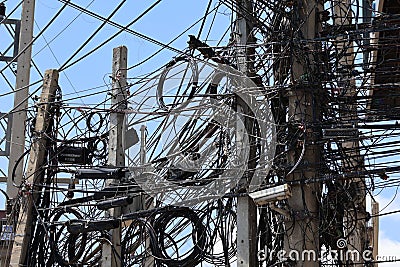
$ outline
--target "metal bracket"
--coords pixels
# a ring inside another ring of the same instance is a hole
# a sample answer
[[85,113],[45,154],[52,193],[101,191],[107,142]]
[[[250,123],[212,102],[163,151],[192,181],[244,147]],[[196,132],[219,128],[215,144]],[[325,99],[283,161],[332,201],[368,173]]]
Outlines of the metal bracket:
[[[4,150],[0,148],[0,156],[9,156],[10,154],[10,146],[11,134],[12,118],[12,114],[4,113],[0,113],[0,131],[3,130],[4,130],[4,137],[0,137],[0,145],[2,145],[5,141]],[[7,120],[6,125],[3,122]]]
[[[12,62],[12,61],[16,62],[17,61],[17,57],[19,50],[19,42],[20,34],[21,22],[20,20],[12,19],[6,19],[1,22],[1,24],[4,24],[15,25],[15,29],[14,36],[12,36],[14,40],[13,44],[12,44],[6,49],[5,53],[3,54],[1,51],[0,55],[0,61]],[[10,47],[13,47],[13,51],[12,56],[5,56],[4,54],[5,54],[12,48]],[[10,32],[11,36],[14,33]]]

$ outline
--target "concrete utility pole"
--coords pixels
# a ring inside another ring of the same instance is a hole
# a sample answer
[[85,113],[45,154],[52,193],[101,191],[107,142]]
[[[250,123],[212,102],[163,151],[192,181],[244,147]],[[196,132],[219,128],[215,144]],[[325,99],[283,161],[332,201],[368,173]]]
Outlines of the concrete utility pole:
[[[146,138],[147,126],[143,125],[141,125],[140,130],[140,137],[141,135],[140,142],[140,152],[139,150],[140,158],[140,164],[143,165],[147,163],[147,140]],[[124,209],[125,213],[147,208],[151,209],[155,207],[154,203],[154,199],[152,199],[152,201],[148,208],[147,206],[146,208],[146,196],[138,196],[140,197],[136,197],[135,202],[130,205],[129,209]],[[154,267],[155,265],[155,260],[151,252],[151,241],[149,237],[148,237],[145,242],[146,250],[148,255],[142,264],[143,264],[143,267]]]
[[[345,206],[344,215],[344,222],[345,229],[350,229],[351,233],[344,233],[348,238],[348,249],[353,250],[358,250],[362,256],[363,251],[367,249],[367,224],[365,220],[360,220],[354,221],[353,218],[364,218],[367,216],[366,211],[366,191],[365,182],[363,177],[359,177],[345,182],[344,186],[353,192],[351,202]],[[347,104],[341,106],[341,115],[344,120],[348,122],[348,127],[357,129],[357,123],[358,119],[356,98],[357,94],[355,79],[351,73],[354,69],[354,54],[353,41],[345,36],[336,38],[336,47],[340,54],[344,50],[344,55],[339,59],[340,69],[338,85],[343,92],[347,99]],[[351,141],[342,142],[342,147],[345,154],[345,159],[343,162],[344,171],[347,172],[363,171],[364,160],[360,153],[360,144],[356,137]],[[351,3],[347,0],[341,0],[334,8],[335,25],[352,25],[352,16]],[[359,260],[355,259],[352,263],[361,264],[364,262],[361,256]],[[346,218],[350,218],[350,221],[346,221]],[[355,224],[355,229],[353,230]]]
[[[111,108],[116,111],[110,113],[110,119],[109,141],[108,152],[108,164],[111,166],[120,167],[125,166],[125,156],[123,135],[125,132],[125,114],[117,111],[127,109],[127,104],[126,100],[127,96],[127,84],[126,80],[127,74],[127,49],[124,45],[113,49],[113,53],[112,76],[113,82],[111,104]],[[106,242],[103,243],[102,252],[102,267],[121,267],[121,227],[109,231],[111,238],[110,243]],[[118,218],[121,214],[121,208],[114,208],[108,212],[110,217]],[[114,182],[108,180],[107,184]]]
[[26,266],[30,265],[26,261],[31,238],[33,213],[33,205],[38,199],[40,192],[32,192],[35,186],[43,183],[44,171],[41,169],[45,162],[49,141],[48,134],[51,130],[49,126],[52,119],[52,106],[58,86],[58,79],[59,75],[57,70],[46,70],[44,77],[43,87],[38,106],[34,135],[33,142],[31,146],[28,164],[28,168],[26,174],[26,187],[30,186],[31,188],[26,188],[20,204],[19,202],[19,219],[17,223],[17,227],[10,257],[10,267]]
[[[294,29],[295,46],[292,67],[292,85],[289,94],[289,106],[288,115],[289,125],[298,128],[294,132],[302,131],[302,137],[295,136],[298,140],[288,153],[288,165],[295,166],[300,161],[297,168],[286,177],[288,181],[295,180],[295,181],[318,178],[318,164],[320,160],[320,147],[314,143],[317,136],[312,126],[320,120],[320,114],[318,97],[321,91],[318,81],[313,77],[316,70],[316,63],[313,54],[317,48],[313,41],[316,36],[317,29],[316,10],[318,6],[317,0],[296,0],[293,7],[295,10],[291,24],[296,25]],[[319,239],[319,202],[321,191],[319,183],[311,183],[307,184],[292,184],[292,197],[288,199],[289,210],[292,216],[286,219],[285,226],[284,249],[287,253],[286,258],[291,251],[296,251],[301,255],[304,250],[315,251],[317,258],[320,250]],[[300,258],[290,266],[303,267],[313,267],[319,266],[319,262],[309,257]]]
[[[372,251],[373,259],[376,260],[379,253],[378,247],[379,231],[379,203],[374,200],[372,200],[372,205],[371,210],[372,216],[375,216],[372,219],[373,234],[372,235],[372,243],[373,249]],[[378,263],[375,263],[374,266],[377,267],[378,267]]]
[[[241,197],[238,197],[237,210],[237,266],[242,267],[250,267],[257,266],[257,208],[253,200],[248,196]],[[254,39],[251,32],[253,27],[245,15],[253,10],[252,0],[237,0],[236,43],[239,47],[236,47],[238,67],[240,71],[249,76],[253,74],[250,72],[254,69],[254,61],[250,59],[250,55],[254,54],[254,50],[246,47],[247,44],[254,42]],[[250,162],[248,168],[253,170],[249,170],[249,172],[254,171],[255,165],[254,167],[254,162]],[[244,123],[249,124],[253,123],[249,119],[245,119]],[[244,114],[249,114],[250,110],[240,110]],[[250,154],[248,158],[252,159],[255,155]],[[246,128],[248,129],[252,129],[252,125]],[[246,182],[241,181],[241,184]]]
[[[35,10],[35,0],[24,0],[22,8],[21,19],[21,25],[19,51],[25,51],[18,57],[17,64],[17,70],[15,90],[16,90],[14,98],[14,108],[12,129],[8,170],[7,191],[8,196],[13,199],[17,196],[18,190],[13,184],[12,177],[12,172],[16,162],[24,152],[25,148],[25,130],[27,114],[26,110],[28,103],[30,76],[30,67],[32,48],[31,42],[33,38],[34,10]],[[18,186],[22,182],[23,168],[23,161],[16,167],[14,181]]]

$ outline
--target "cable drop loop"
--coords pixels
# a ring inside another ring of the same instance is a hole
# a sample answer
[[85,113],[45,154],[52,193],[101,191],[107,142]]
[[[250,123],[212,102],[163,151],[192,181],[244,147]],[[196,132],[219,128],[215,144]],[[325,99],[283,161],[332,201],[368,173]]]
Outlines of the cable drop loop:
[[[182,109],[186,107],[194,96],[196,91],[198,87],[199,74],[198,67],[196,62],[193,58],[183,55],[184,56],[179,56],[175,58],[167,64],[165,68],[161,74],[157,87],[156,94],[157,103],[160,109],[169,112],[173,109]],[[165,104],[164,99],[164,84],[168,74],[174,67],[178,62],[187,62],[191,68],[192,74],[192,83],[191,90],[188,97],[187,101],[183,101],[178,107],[178,104],[173,104],[169,107]]]

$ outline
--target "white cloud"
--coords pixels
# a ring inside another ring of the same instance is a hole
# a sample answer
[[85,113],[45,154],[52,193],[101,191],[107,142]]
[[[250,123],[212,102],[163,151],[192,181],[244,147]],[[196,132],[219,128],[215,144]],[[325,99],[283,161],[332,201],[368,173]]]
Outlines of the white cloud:
[[[390,239],[385,232],[381,231],[379,231],[379,256],[395,256],[399,261],[400,259],[400,242],[395,240]],[[392,267],[399,266],[400,262],[387,262],[383,263],[379,263],[379,267]]]
[[[394,222],[400,221],[400,213],[397,213],[389,215],[380,218],[379,245],[379,256],[395,256],[400,261],[400,240],[397,239],[398,235],[390,235],[391,231],[397,232],[399,229],[393,229],[393,225],[389,221]],[[393,194],[385,194],[385,196],[382,194],[375,196],[376,201],[379,203],[380,213],[385,213],[393,211],[400,210],[400,196],[397,196],[397,194],[390,192]],[[379,267],[392,267],[399,266],[400,262],[387,262],[383,263],[379,263]],[[371,211],[370,206],[371,201],[369,197],[367,199],[367,210]],[[385,218],[385,221],[382,221],[382,218]],[[380,260],[385,260],[384,258]]]

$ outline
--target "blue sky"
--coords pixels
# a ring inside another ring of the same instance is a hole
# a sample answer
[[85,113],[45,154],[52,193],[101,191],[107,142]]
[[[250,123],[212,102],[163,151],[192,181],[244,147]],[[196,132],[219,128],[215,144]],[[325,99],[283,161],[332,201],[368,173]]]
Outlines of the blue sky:
[[[130,34],[124,32],[83,60],[60,73],[59,83],[65,97],[64,99],[85,95],[85,93],[75,93],[81,91],[96,87],[101,87],[91,92],[108,90],[110,82],[109,76],[112,64],[112,48],[122,45],[128,46],[128,66],[133,66],[160,49],[161,47]],[[37,40],[33,46],[32,58],[38,68],[39,72],[32,66],[31,77],[31,82],[39,80],[42,73],[47,69],[53,68],[58,69],[87,39],[103,22],[67,6],[46,31]],[[172,0],[160,2],[148,13],[129,28],[166,44],[169,42],[195,22],[204,16],[208,0],[195,0],[191,1]],[[157,1],[150,1],[128,0],[110,20],[125,26]],[[57,1],[36,0],[34,37],[42,30],[64,4]],[[147,74],[169,62],[178,53],[166,49],[145,63],[128,71],[128,78],[133,78]],[[106,18],[119,5],[120,1],[108,1],[78,0],[72,2]],[[221,7],[209,35],[209,43],[212,45],[217,43],[228,26],[230,19],[230,13],[226,7]],[[71,62],[95,48],[119,30],[113,26],[105,25],[95,37],[73,58]],[[197,36],[201,23],[198,23],[169,46],[181,51],[187,48],[188,35],[192,34]],[[88,105],[97,103],[105,98],[106,94],[70,101],[70,104]],[[12,108],[14,96],[10,95],[1,97],[0,112],[8,112]],[[0,50],[7,46],[12,41],[4,27],[0,27],[1,43],[0,41]],[[20,1],[6,0],[7,15],[19,5]],[[12,91],[1,76],[0,81],[0,95]],[[206,22],[201,39],[205,39],[210,28],[211,16]],[[8,69],[4,72],[13,86],[15,81],[11,70]],[[0,167],[6,172],[7,161],[4,157],[0,157]],[[21,8],[18,8],[9,18],[19,19]],[[40,83],[30,88],[31,92],[39,87]],[[212,3],[211,10],[215,7],[216,3]],[[0,67],[4,67],[5,63],[1,62]]]

